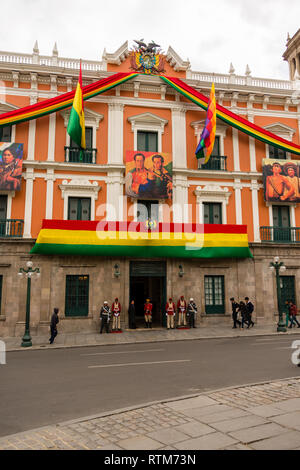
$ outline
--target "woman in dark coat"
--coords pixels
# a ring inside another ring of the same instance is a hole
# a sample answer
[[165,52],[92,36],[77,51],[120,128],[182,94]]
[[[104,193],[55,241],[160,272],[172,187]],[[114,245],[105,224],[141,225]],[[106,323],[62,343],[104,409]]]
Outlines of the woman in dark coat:
[[135,316],[135,307],[134,300],[132,300],[129,306],[128,312],[129,316],[129,328],[132,329],[136,329]]

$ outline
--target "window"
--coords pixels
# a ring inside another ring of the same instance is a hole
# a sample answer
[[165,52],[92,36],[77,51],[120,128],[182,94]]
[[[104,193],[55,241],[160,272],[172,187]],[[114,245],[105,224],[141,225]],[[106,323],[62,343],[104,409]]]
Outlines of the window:
[[289,206],[280,206],[272,205],[273,215],[273,219],[274,233],[273,240],[280,242],[280,241],[285,242],[291,241],[290,218],[290,210]]
[[159,202],[156,200],[138,200],[137,211],[137,222],[144,222],[150,219],[153,221],[159,221]]
[[11,142],[11,126],[5,126],[0,129],[0,142]]
[[211,157],[216,156],[220,156],[220,136],[216,136],[215,139],[213,150],[211,156]]
[[7,222],[6,224],[7,214],[7,196],[5,195],[0,195],[0,237],[6,236],[6,228]]
[[[91,149],[93,146],[93,128],[91,127],[85,127],[85,131],[86,147],[87,149]],[[79,148],[78,144],[71,139],[70,140],[70,147],[77,148]]]
[[66,288],[65,311],[65,316],[88,316],[89,300],[89,275],[66,275]]
[[205,276],[204,280],[205,284],[204,286],[205,290],[205,308],[206,314],[225,314],[225,306],[224,283],[224,276]]
[[272,159],[287,159],[287,156],[285,151],[276,147],[270,146],[269,147],[269,158]]
[[141,151],[154,152],[158,152],[158,136],[157,132],[138,131],[137,134],[137,150]]
[[222,204],[220,203],[210,203],[208,202],[203,204],[204,206],[204,224],[222,224]]
[[85,198],[69,197],[68,200],[68,220],[90,220],[91,212],[91,199],[89,198]]

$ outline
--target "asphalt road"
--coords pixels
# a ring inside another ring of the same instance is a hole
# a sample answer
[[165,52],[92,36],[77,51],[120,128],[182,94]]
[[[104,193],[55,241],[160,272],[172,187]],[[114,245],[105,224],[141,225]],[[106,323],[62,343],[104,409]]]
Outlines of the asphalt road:
[[51,424],[157,400],[161,400],[226,387],[291,377],[300,376],[300,368],[291,363],[292,341],[300,340],[300,335],[288,336],[253,337],[136,344],[79,348],[7,352],[7,365],[0,365],[0,437]]

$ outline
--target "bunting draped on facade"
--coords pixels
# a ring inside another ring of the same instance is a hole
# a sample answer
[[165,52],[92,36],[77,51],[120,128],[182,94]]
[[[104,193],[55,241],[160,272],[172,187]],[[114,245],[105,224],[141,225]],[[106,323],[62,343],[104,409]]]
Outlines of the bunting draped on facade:
[[[41,101],[35,104],[16,110],[11,111],[0,115],[0,127],[9,125],[13,125],[18,123],[35,119],[72,106],[75,94],[75,90],[72,91],[56,97]],[[83,95],[83,99],[87,100],[93,97],[119,85],[136,76],[136,73],[118,73],[106,78],[102,79],[82,88]]]
[[[217,118],[219,118],[231,126],[236,128],[245,133],[259,140],[275,147],[277,147],[300,156],[300,146],[292,142],[286,140],[268,131],[261,127],[256,125],[221,106],[217,104]],[[208,104],[208,98],[191,87],[179,79],[171,77],[161,76],[161,78],[176,90],[183,95],[205,110],[207,110]]]
[[61,220],[44,220],[35,245],[30,252],[51,255],[61,255],[122,256],[150,258],[156,257],[189,258],[243,258],[252,257],[248,244],[247,225],[236,225],[160,223],[153,229],[149,229],[146,223],[136,222],[79,221]]
[[[300,156],[300,146],[292,142],[286,140],[258,126],[217,104],[217,117],[233,127],[263,142]],[[0,127],[15,124],[37,118],[63,109],[72,106],[73,101],[75,94],[75,90],[47,100],[44,100],[32,105],[0,115]],[[118,73],[86,86],[83,89],[83,99],[86,100],[104,92],[133,78],[140,74],[134,73]],[[178,78],[164,76],[160,76],[161,79],[203,109],[207,111],[208,103],[208,98],[191,87]]]

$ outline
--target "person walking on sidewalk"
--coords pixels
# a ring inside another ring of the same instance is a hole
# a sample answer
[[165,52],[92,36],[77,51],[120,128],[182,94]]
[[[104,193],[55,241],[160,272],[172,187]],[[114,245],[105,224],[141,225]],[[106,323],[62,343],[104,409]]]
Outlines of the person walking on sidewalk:
[[232,306],[232,311],[233,327],[231,328],[237,328],[237,323],[240,327],[241,325],[240,319],[239,321],[238,319],[238,314],[239,304],[236,302],[235,301],[233,297],[230,299]]
[[111,313],[109,305],[107,301],[105,301],[101,309],[100,313],[101,325],[100,333],[101,335],[103,330],[104,326],[106,330],[106,333],[109,333],[109,327],[110,315]]
[[241,314],[241,319],[242,319],[241,323],[241,327],[243,330],[245,322],[249,327],[249,325],[247,321],[247,308],[245,302],[241,301],[239,305],[239,310],[238,310]]
[[53,343],[55,338],[57,335],[57,324],[59,323],[59,319],[58,316],[59,310],[58,308],[54,308],[54,313],[52,314],[50,326],[51,338],[50,336],[49,343],[51,344]]
[[112,330],[115,331],[121,331],[120,319],[121,309],[121,305],[117,298],[115,298],[115,300],[113,304],[111,309],[113,316],[113,321]]
[[169,302],[167,302],[165,310],[166,310],[167,322],[167,329],[174,329],[174,319],[176,314],[176,310],[175,305],[172,299],[173,298],[169,298]]
[[250,328],[250,324],[253,328],[254,326],[254,322],[252,320],[252,314],[254,310],[254,306],[250,300],[249,301],[249,297],[245,297],[246,304],[247,316],[248,327],[246,328]]
[[197,308],[196,303],[195,303],[193,298],[190,298],[190,300],[187,307],[187,315],[189,323],[190,328],[196,328],[195,323]]
[[297,324],[299,329],[300,327],[300,325],[296,317],[298,312],[297,313],[297,308],[295,304],[291,301],[289,303],[289,314],[291,323],[290,324],[289,328],[292,328],[295,321]]

